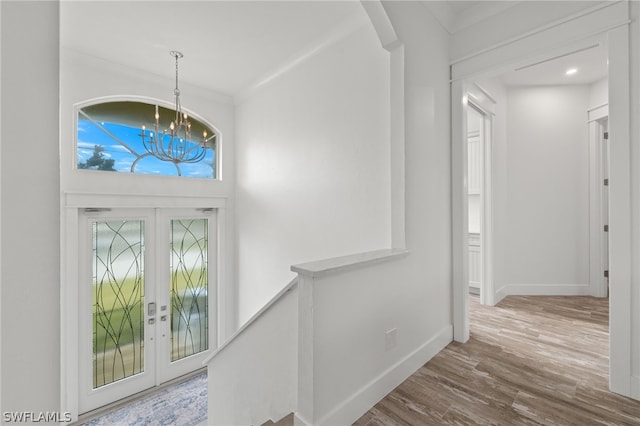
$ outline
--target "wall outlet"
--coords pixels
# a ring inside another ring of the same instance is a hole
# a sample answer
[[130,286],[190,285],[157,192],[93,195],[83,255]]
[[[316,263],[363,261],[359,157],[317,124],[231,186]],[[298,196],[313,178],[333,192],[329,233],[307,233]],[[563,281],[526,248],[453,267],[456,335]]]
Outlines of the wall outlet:
[[397,328],[393,328],[385,332],[385,350],[388,351],[396,347],[397,343]]

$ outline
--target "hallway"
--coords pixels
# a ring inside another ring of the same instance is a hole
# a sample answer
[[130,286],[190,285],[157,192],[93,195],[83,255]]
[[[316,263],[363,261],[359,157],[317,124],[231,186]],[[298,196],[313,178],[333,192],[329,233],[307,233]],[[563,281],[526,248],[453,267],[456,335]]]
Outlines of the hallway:
[[594,425],[600,424],[633,425],[640,423],[640,402],[608,392],[608,300],[588,297],[532,296],[509,296],[494,307],[480,306],[477,296],[471,296],[471,337],[466,344],[452,343],[421,368],[356,422],[357,426],[404,425],[480,424],[513,425]]

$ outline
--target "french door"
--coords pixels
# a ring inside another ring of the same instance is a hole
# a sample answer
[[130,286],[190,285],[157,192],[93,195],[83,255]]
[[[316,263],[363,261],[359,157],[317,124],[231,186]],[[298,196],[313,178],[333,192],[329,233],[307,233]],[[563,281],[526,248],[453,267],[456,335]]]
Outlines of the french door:
[[216,282],[216,214],[212,209],[86,209],[80,213],[79,246],[80,283],[79,302],[79,358],[80,414],[92,410],[198,369],[211,348],[216,348]]

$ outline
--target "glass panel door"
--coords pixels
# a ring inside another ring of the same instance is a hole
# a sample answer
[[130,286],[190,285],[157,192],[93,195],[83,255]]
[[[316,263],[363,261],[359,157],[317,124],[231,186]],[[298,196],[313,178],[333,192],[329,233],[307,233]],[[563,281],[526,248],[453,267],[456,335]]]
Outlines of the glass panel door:
[[158,229],[163,233],[160,240],[169,242],[164,260],[159,260],[166,266],[167,279],[158,290],[161,310],[166,308],[166,313],[161,316],[162,337],[167,340],[158,357],[160,381],[166,381],[200,368],[210,348],[216,346],[215,314],[210,310],[215,304],[216,287],[215,283],[216,271],[215,264],[209,260],[216,258],[215,211],[188,209],[164,209],[158,212],[158,222],[163,225]]
[[97,388],[140,373],[144,371],[144,220],[98,220],[92,223],[93,245],[92,320],[93,330],[93,389]]
[[216,345],[215,320],[210,308],[215,305],[215,246],[215,212],[192,209],[124,209],[83,212],[79,235],[82,243],[79,257],[81,282],[79,322],[80,339],[80,414],[89,411],[201,368],[210,347]]
[[153,210],[126,210],[116,211],[92,209],[81,213],[79,235],[80,239],[79,264],[80,287],[79,298],[79,329],[80,337],[79,368],[80,394],[79,407],[81,414],[153,386],[155,382],[154,321],[149,312],[155,294],[153,265],[155,216]]
[[208,349],[208,240],[208,219],[199,219],[171,219],[170,224],[170,243],[171,255],[170,259],[171,329],[171,363]]

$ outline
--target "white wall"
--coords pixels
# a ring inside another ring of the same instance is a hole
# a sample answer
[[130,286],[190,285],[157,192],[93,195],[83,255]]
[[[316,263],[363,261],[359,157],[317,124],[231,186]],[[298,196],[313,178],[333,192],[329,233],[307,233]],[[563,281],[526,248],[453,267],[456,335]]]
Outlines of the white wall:
[[389,122],[389,56],[381,47],[363,12],[361,26],[344,38],[324,48],[291,69],[261,86],[236,107],[237,145],[237,222],[239,310],[239,324],[243,323],[287,283],[293,276],[289,269],[292,264],[386,247],[390,245]]
[[[339,416],[348,410],[341,404],[355,406],[378,392],[380,398],[392,389],[405,372],[408,376],[422,363],[412,364],[417,360],[427,361],[433,354],[430,350],[452,339],[451,285],[452,281],[451,234],[450,94],[448,78],[447,49],[448,35],[422,5],[416,2],[385,2],[384,7],[399,38],[404,44],[405,66],[404,70],[405,122],[406,234],[408,256],[360,270],[318,279],[314,291],[314,315],[317,319],[313,343],[319,348],[332,348],[317,352],[314,359],[317,369],[315,379],[317,419],[325,419],[326,424],[348,424],[348,419]],[[396,332],[397,346],[385,349],[385,333],[393,328]],[[402,370],[413,365],[411,372]]]
[[599,107],[608,103],[608,78],[604,78],[591,84],[590,86],[589,109]]
[[[507,183],[508,249],[506,259],[506,281],[511,286],[523,286],[522,292],[545,292],[534,288],[539,285],[547,287],[547,291],[570,294],[576,286],[589,285],[589,262],[588,135],[586,121],[586,111],[589,101],[589,86],[564,86],[542,87],[512,88],[508,90],[507,130],[508,140]],[[560,287],[566,290],[555,289],[546,286]]]
[[[385,2],[384,6],[405,50],[405,143],[406,209],[406,240],[410,255],[401,261],[403,266],[395,281],[394,299],[389,304],[389,318],[398,325],[398,347],[419,348],[452,323],[451,288],[452,284],[451,187],[450,100],[448,54],[448,35],[426,8],[416,2]],[[397,351],[389,363],[397,362],[408,354]],[[379,333],[387,329],[378,328]]]
[[1,2],[2,107],[1,156],[0,170],[2,217],[1,227],[2,281],[1,331],[2,343],[2,411],[58,411],[60,399],[60,314],[59,301],[60,241],[59,237],[60,221],[58,162],[58,2]]

